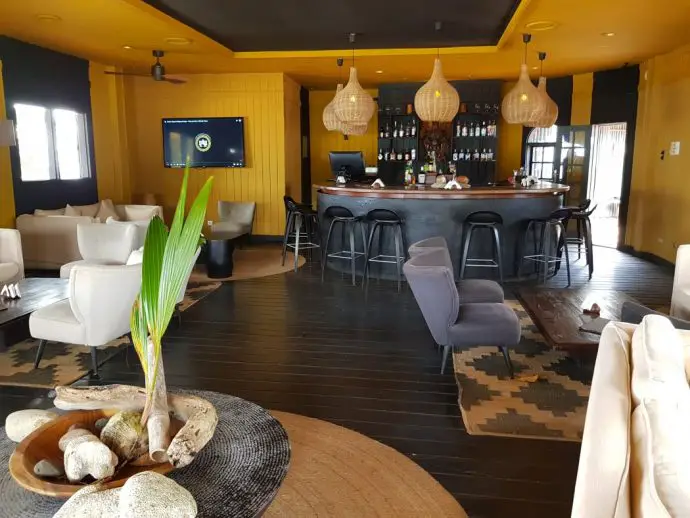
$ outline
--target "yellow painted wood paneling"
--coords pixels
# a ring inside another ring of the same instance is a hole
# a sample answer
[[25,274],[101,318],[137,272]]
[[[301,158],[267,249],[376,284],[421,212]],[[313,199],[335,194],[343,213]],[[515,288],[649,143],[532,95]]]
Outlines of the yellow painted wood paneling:
[[[11,165],[9,151],[9,147],[0,147],[0,228],[14,228],[15,222],[15,209],[13,189]],[[2,62],[0,62],[0,120],[6,119],[5,101],[3,84],[2,67]]]
[[301,202],[302,177],[301,179],[302,159],[301,118],[300,85],[285,75],[284,81],[285,125],[285,146],[286,156],[285,160],[286,174],[286,194]]
[[[378,150],[378,117],[376,112],[369,123],[367,133],[361,136],[350,136],[346,141],[341,133],[327,131],[323,124],[322,117],[323,110],[332,99],[335,93],[334,89],[327,91],[310,91],[309,99],[310,119],[311,183],[322,183],[332,178],[328,155],[329,151],[360,151],[364,153],[365,162],[367,166],[376,166]],[[378,94],[377,90],[367,90],[375,98]]]
[[[630,203],[626,242],[637,250],[649,252],[670,261],[674,261],[677,245],[690,243],[690,184],[687,179],[690,168],[690,109],[690,46],[685,46],[673,52],[653,58],[641,66],[640,90]],[[680,155],[670,156],[670,146],[673,141],[681,141]],[[665,160],[660,159],[661,151],[665,151]]]
[[105,71],[115,69],[91,62],[89,70],[91,93],[92,121],[96,164],[95,163],[99,200],[111,199],[116,203],[132,203],[132,195],[129,164],[129,154],[124,91],[124,80],[123,76],[105,75]]
[[284,85],[283,73],[265,74],[218,74],[190,75],[188,83],[181,86],[155,82],[147,78],[128,77],[125,81],[127,125],[131,158],[130,167],[132,191],[134,197],[149,193],[155,194],[169,215],[176,203],[182,176],[182,169],[167,169],[163,167],[163,157],[161,119],[169,117],[219,117],[240,116],[245,118],[245,168],[213,168],[193,170],[190,175],[190,199],[199,190],[208,177],[214,176],[215,180],[208,209],[208,220],[217,218],[217,200],[240,201],[254,201],[258,204],[253,233],[263,235],[282,235],[284,228],[284,208],[282,198],[285,191],[285,148]]
[[573,75],[573,89],[572,100],[571,125],[589,125],[591,118],[593,87],[593,73]]

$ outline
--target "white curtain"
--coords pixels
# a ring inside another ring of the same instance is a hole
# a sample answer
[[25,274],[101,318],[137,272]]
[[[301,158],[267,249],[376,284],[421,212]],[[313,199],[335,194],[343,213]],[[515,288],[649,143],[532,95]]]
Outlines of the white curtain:
[[623,173],[627,127],[626,123],[594,125],[592,129],[592,148],[588,188],[588,198],[600,206],[597,212],[599,217],[617,217],[620,201]]

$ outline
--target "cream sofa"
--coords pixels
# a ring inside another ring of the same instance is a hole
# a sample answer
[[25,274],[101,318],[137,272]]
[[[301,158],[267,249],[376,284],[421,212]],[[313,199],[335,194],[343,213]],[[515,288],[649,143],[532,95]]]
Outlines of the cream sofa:
[[21,244],[21,238],[19,232],[14,229],[4,229],[3,227],[0,231],[0,288],[3,284],[17,281],[24,278],[24,265]]
[[92,205],[72,207],[68,205],[65,209],[49,210],[38,210],[32,215],[21,215],[17,217],[16,226],[21,235],[25,268],[55,270],[69,262],[81,260],[77,240],[77,225],[82,224],[103,224],[115,221],[132,222],[140,228],[144,234],[148,222],[156,215],[163,217],[162,207],[150,205],[114,205],[109,199]]
[[690,320],[690,245],[682,245],[678,247],[676,257],[675,270],[672,295],[670,315],[676,318],[686,320]]
[[571,518],[673,518],[690,517],[690,393],[686,371],[686,358],[690,352],[690,332],[675,330],[668,319],[657,315],[645,316],[640,325],[609,323],[601,336],[587,412]]

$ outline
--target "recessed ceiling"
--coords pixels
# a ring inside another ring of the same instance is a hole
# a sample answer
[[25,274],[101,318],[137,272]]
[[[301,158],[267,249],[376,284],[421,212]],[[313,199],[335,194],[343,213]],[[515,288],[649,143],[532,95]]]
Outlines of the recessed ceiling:
[[[394,3],[389,0],[301,0],[297,1],[273,0],[255,0],[240,3],[224,0],[144,0],[150,4],[235,51],[317,50],[338,49],[348,46],[348,33],[357,33],[356,48],[398,48],[475,46],[496,45],[521,0],[496,0],[486,1],[466,0],[398,0]],[[440,29],[436,29],[436,22],[441,22]]]
[[[310,50],[288,51],[234,51],[141,0],[8,0],[0,2],[0,34],[8,36],[101,63],[147,73],[152,62],[151,49],[166,50],[164,61],[169,74],[236,72],[284,72],[307,87],[333,88],[338,77],[337,56],[346,57],[347,68],[351,54],[346,37],[351,28],[342,27],[337,38],[343,42],[332,50],[320,50],[315,46],[305,44]],[[626,63],[638,63],[654,55],[667,52],[689,42],[690,10],[685,2],[674,0],[523,0],[498,44],[481,47],[447,47],[440,50],[447,79],[516,78],[523,52],[521,34],[530,23],[549,21],[556,25],[552,30],[535,31],[529,54],[529,67],[538,65],[537,51],[548,52],[545,68],[546,75],[557,76],[619,67]],[[430,76],[436,48],[395,48],[358,49],[356,60],[360,81],[366,86],[405,81],[424,81]],[[399,2],[389,2],[391,34],[404,39],[412,32],[395,26]],[[314,25],[322,23],[296,2],[284,2]],[[60,20],[47,24],[36,19],[39,14],[53,14]],[[493,1],[476,1],[464,14],[471,18],[471,10]],[[182,38],[190,41],[187,45],[169,44],[170,38]],[[245,8],[251,2],[224,2]],[[320,0],[326,5],[336,0]],[[359,16],[368,17],[366,9]],[[613,37],[601,36],[611,31]]]

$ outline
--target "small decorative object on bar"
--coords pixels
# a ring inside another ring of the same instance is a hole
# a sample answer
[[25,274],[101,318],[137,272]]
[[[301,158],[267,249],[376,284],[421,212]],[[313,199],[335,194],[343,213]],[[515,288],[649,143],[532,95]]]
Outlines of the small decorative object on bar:
[[[333,103],[334,114],[344,123],[360,125],[366,125],[372,117],[376,108],[373,98],[360,85],[357,78],[357,70],[354,65],[354,46],[353,47],[353,65],[350,69],[349,81],[340,94],[335,97]],[[355,33],[350,33],[350,42],[354,45],[355,39]]]
[[21,294],[18,282],[13,284],[8,284],[3,286],[2,290],[0,290],[0,297],[12,299],[17,299],[21,298]]
[[[457,114],[460,106],[460,98],[458,92],[444,77],[439,52],[435,60],[432,74],[430,78],[417,92],[415,96],[414,103],[415,110],[422,121],[429,122],[451,122]],[[441,22],[436,22],[435,27],[437,32],[441,30]]]
[[[189,465],[213,436],[218,420],[216,411],[211,403],[196,396],[167,394],[160,343],[173,315],[177,299],[200,246],[200,233],[204,220],[213,178],[208,179],[192,204],[185,219],[185,211],[189,169],[187,165],[178,203],[170,230],[166,228],[162,220],[156,216],[150,221],[145,242],[142,266],[142,289],[132,308],[131,319],[132,340],[144,372],[145,388],[123,385],[80,387],[57,386],[54,403],[57,408],[70,412],[44,425],[22,441],[10,458],[10,471],[14,479],[26,489],[50,496],[68,496],[83,487],[83,479],[88,476],[95,480],[108,479],[98,490],[119,487],[136,472],[149,470],[164,472]],[[67,480],[49,482],[37,476],[35,465],[45,459],[57,469],[57,464],[64,464]],[[142,499],[154,499],[154,495],[138,495]],[[96,423],[107,421],[101,428]]]
[[385,186],[384,182],[380,179],[376,179],[372,184],[371,187],[374,188],[384,188]]
[[535,87],[529,77],[527,66],[527,51],[528,45],[531,40],[531,34],[523,34],[523,40],[525,47],[524,63],[521,66],[518,82],[504,98],[502,104],[502,113],[505,120],[511,124],[520,124],[528,126],[535,124],[545,116],[547,109],[546,97]]
[[546,87],[546,78],[543,73],[543,65],[547,55],[545,52],[540,52],[539,57],[541,65],[541,71],[538,85],[538,89],[546,99],[547,107],[546,111],[543,117],[538,120],[535,124],[529,125],[525,125],[527,126],[539,128],[549,128],[555,124],[557,120],[559,112],[558,106],[548,94]]

